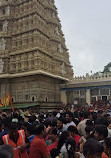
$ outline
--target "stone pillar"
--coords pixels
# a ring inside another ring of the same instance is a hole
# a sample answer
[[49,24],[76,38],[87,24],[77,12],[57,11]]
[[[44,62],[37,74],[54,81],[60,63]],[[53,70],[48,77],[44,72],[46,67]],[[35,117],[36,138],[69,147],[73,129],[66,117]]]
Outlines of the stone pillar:
[[90,89],[87,89],[86,92],[86,103],[90,104],[91,100],[91,98]]
[[61,91],[61,102],[66,105],[67,104],[67,100],[66,91]]

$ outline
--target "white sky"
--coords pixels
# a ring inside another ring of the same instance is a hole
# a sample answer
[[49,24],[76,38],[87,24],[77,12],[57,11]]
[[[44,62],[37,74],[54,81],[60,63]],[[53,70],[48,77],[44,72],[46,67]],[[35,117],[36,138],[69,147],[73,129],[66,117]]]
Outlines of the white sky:
[[55,0],[56,7],[58,8],[58,15],[61,21],[63,33],[65,34],[66,44],[66,45],[69,50],[71,64],[72,64],[75,76],[85,75],[87,73],[92,74],[90,73],[91,71],[94,73],[98,71],[103,71],[105,65],[107,65],[110,61],[111,63],[111,0]]

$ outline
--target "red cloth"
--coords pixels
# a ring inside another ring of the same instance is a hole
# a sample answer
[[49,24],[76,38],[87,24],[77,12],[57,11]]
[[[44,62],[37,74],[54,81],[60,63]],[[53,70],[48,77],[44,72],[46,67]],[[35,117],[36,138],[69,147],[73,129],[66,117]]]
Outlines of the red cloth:
[[76,142],[76,147],[78,147],[80,138],[82,138],[78,135],[74,136],[73,138]]
[[49,154],[50,156],[50,151],[49,153],[48,148],[44,140],[40,138],[40,137],[36,135],[31,143],[29,151],[29,158],[43,158],[48,156]]
[[58,141],[57,141],[52,144],[48,146],[49,153],[53,148],[56,148],[58,143]]
[[110,158],[103,152],[102,154],[102,158]]

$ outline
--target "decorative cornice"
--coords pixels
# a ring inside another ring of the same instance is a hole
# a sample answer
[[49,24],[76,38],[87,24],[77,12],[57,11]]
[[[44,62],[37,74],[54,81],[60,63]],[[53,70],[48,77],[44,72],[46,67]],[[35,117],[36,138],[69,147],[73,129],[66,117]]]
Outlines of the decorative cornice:
[[36,75],[45,75],[53,78],[60,79],[66,81],[70,81],[68,80],[70,79],[66,78],[56,75],[54,75],[50,73],[40,70],[36,70],[32,71],[24,72],[12,74],[2,74],[0,75],[0,79],[7,78],[8,80],[8,78],[12,79],[10,78],[22,77]]

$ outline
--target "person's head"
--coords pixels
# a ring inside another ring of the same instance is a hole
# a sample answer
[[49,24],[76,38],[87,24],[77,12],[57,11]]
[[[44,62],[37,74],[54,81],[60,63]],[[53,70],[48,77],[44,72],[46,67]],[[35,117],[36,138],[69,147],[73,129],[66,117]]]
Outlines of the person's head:
[[45,135],[46,134],[45,127],[43,124],[40,124],[35,126],[34,134],[37,135],[41,136],[43,138]]
[[84,119],[89,119],[91,115],[90,112],[86,111],[84,113]]
[[74,139],[72,138],[67,138],[66,143],[66,147],[68,155],[69,158],[74,157],[75,157],[74,154],[75,156],[76,143]]
[[12,118],[18,118],[18,114],[14,112],[12,116]]
[[96,126],[95,127],[95,133],[94,134],[97,140],[100,141],[106,139],[108,135],[108,131],[106,126],[102,125],[98,125]]
[[27,126],[27,130],[28,136],[35,134],[34,133],[35,126],[32,124],[28,124]]
[[51,127],[56,127],[57,125],[57,121],[55,120],[54,119],[51,123]]
[[59,154],[60,153],[58,149],[57,148],[53,148],[50,152],[51,156],[51,158],[56,158]]
[[66,139],[69,137],[69,133],[67,131],[63,131],[60,136],[59,139],[57,147],[60,152],[61,147],[65,144]]
[[2,120],[3,128],[9,128],[10,126],[11,121],[10,120],[7,116],[6,118],[5,118]]
[[93,127],[91,126],[86,126],[85,129],[86,134],[90,134],[93,130]]
[[51,141],[55,141],[57,138],[57,129],[53,127],[49,129],[49,138]]
[[101,158],[102,157],[102,153],[104,150],[103,146],[96,140],[91,138],[92,139],[88,139],[84,145],[83,148],[83,153],[86,158]]
[[79,134],[77,128],[74,126],[72,125],[68,127],[67,131],[68,131],[70,136],[74,137],[74,136]]
[[66,122],[69,123],[72,121],[73,117],[73,113],[69,112],[67,112],[65,118],[66,118]]
[[7,145],[1,145],[0,148],[0,158],[13,158],[13,150],[11,146]]
[[103,145],[104,145],[104,150],[106,154],[107,152],[108,156],[110,154],[111,156],[111,138],[106,138]]
[[104,117],[105,117],[109,120],[111,120],[110,114],[105,114]]
[[86,126],[93,126],[94,125],[92,121],[91,120],[87,120],[86,122]]
[[36,119],[36,116],[34,115],[30,116],[29,117],[28,123],[29,121],[29,123],[33,123]]
[[63,119],[62,118],[58,118],[57,123],[57,129],[59,130],[63,128]]
[[105,117],[98,117],[96,121],[95,120],[95,125],[103,125],[108,126],[109,124],[109,120]]
[[9,132],[10,130],[9,134],[10,136],[16,139],[18,135],[18,128],[17,123],[13,122],[10,124],[10,127]]

